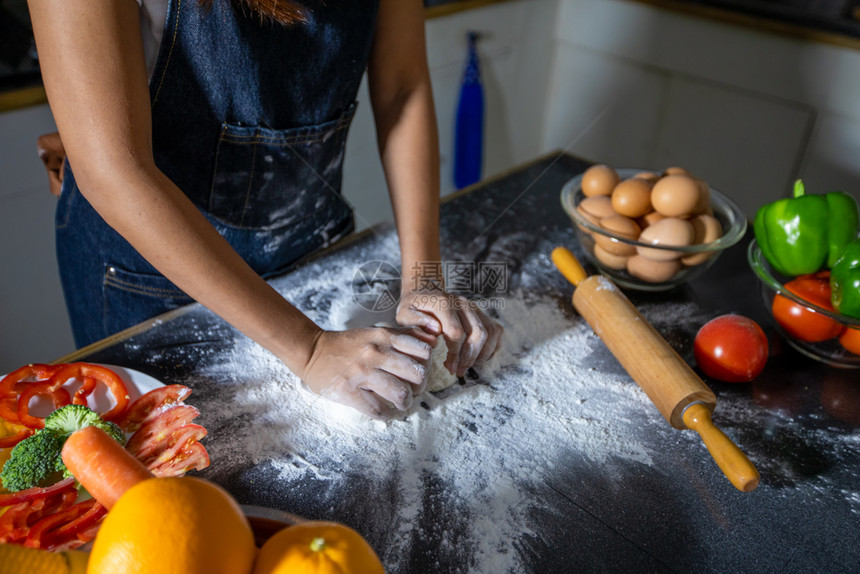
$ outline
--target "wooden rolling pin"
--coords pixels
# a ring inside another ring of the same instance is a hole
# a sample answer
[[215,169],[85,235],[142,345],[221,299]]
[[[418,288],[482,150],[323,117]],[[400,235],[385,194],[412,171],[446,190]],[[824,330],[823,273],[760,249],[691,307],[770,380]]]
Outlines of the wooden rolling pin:
[[745,455],[711,420],[711,412],[716,405],[716,397],[691,368],[637,310],[629,300],[611,280],[601,275],[588,276],[574,255],[564,247],[557,247],[552,254],[554,264],[568,280],[577,287],[573,295],[573,305],[672,426],[679,429],[692,429],[698,433],[719,467],[737,489],[748,492],[756,488],[759,482],[758,471]]

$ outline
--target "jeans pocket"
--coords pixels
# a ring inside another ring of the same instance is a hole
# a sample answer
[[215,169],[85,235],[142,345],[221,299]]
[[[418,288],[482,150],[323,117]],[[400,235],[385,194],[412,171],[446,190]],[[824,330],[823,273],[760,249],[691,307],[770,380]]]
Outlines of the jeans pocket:
[[239,228],[270,230],[290,226],[321,211],[344,212],[348,208],[340,193],[343,160],[348,129],[355,111],[354,103],[339,118],[319,124],[279,130],[258,126],[248,126],[223,123],[217,147],[210,195],[206,211],[214,218],[228,225]]
[[110,264],[105,270],[103,285],[104,294],[103,321],[107,333],[115,333],[165,312],[193,302],[193,300],[161,274],[130,271]]

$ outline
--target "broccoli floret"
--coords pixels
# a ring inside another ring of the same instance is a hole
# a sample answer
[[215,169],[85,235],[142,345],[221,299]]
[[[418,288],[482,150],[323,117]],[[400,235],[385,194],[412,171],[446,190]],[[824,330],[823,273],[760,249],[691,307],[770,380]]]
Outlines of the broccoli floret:
[[120,444],[125,444],[125,434],[119,426],[113,423],[104,421],[98,414],[86,406],[71,404],[60,408],[51,413],[45,420],[45,429],[52,431],[65,439],[71,434],[76,431],[89,426],[94,426],[106,432]]
[[50,431],[39,430],[33,435],[23,440],[13,447],[9,458],[4,465],[0,477],[4,488],[14,492],[50,483],[57,473],[56,460],[61,460],[61,452],[65,439]]
[[[62,438],[63,444],[70,434],[76,431],[89,426],[93,426],[105,432],[120,444],[124,445],[126,441],[125,433],[117,424],[102,420],[98,414],[86,406],[72,404],[60,408],[51,413],[45,420],[45,430],[53,432]],[[61,457],[57,457],[54,463],[54,470],[61,473],[65,479],[72,476],[63,462]]]
[[63,462],[61,454],[66,440],[73,432],[89,426],[94,426],[106,432],[123,446],[127,440],[123,431],[117,424],[102,420],[97,413],[82,405],[68,405],[56,410],[45,419],[45,428],[37,432],[14,447],[0,474],[0,479],[7,490],[16,491],[41,485],[60,475],[64,478],[72,476]]

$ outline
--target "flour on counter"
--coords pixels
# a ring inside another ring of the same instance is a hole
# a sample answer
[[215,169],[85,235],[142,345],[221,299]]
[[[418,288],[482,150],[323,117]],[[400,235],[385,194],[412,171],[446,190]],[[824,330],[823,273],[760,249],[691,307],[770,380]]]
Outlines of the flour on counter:
[[[441,494],[459,507],[477,550],[468,559],[476,572],[502,572],[518,570],[514,541],[528,533],[526,515],[534,510],[524,494],[558,463],[582,458],[611,474],[614,460],[650,465],[651,458],[645,445],[639,442],[631,414],[662,424],[662,419],[635,384],[579,365],[600,341],[583,321],[569,318],[554,299],[515,294],[507,298],[500,319],[506,328],[502,348],[469,386],[456,385],[437,396],[428,393],[416,400],[410,412],[399,420],[376,422],[353,410],[311,394],[277,359],[250,341],[240,342],[223,361],[206,367],[213,378],[232,372],[239,379],[226,382],[236,395],[217,404],[201,406],[204,414],[219,420],[246,418],[253,423],[230,441],[212,441],[207,444],[214,465],[236,459],[257,463],[270,460],[286,482],[310,475],[332,483],[332,493],[349,473],[358,473],[383,485],[396,484],[400,516],[396,517],[400,533],[391,537],[394,544],[408,544],[424,506],[424,480],[429,473],[445,486]],[[408,554],[406,548],[387,551],[388,557]],[[343,323],[350,318],[332,312]],[[344,328],[344,324],[329,324],[329,328]],[[241,369],[224,367],[228,364],[242,365]]]

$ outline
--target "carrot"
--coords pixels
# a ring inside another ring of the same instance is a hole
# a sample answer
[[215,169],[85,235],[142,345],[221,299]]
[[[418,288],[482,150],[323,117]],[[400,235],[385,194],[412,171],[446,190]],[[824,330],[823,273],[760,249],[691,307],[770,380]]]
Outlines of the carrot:
[[129,488],[153,476],[136,458],[106,433],[98,428],[90,426],[72,433],[67,440],[62,451],[62,459],[69,471],[95,499],[109,510]]

